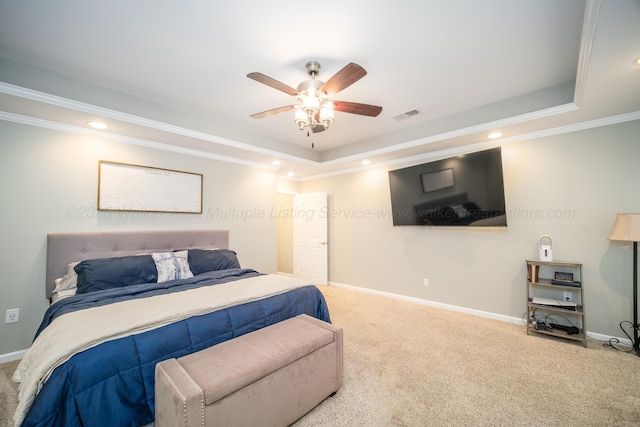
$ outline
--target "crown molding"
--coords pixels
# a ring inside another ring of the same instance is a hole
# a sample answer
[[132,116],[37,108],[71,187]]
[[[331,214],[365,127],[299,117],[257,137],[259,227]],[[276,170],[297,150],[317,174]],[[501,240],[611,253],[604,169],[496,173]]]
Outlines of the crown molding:
[[521,142],[580,131],[622,123],[636,120],[640,120],[640,111],[563,126],[542,130],[488,142],[484,141],[459,147],[405,157],[397,159],[381,162],[374,165],[361,166],[323,174],[318,174],[311,176],[298,179],[301,182],[330,177],[350,173],[358,172],[376,167],[388,167],[428,161],[433,161],[462,154],[466,154],[485,149],[517,142]]
[[[578,108],[572,103],[565,104],[507,118],[458,129],[451,131],[390,145],[385,147],[331,160],[319,161],[264,148],[199,131],[189,129],[137,116],[50,94],[14,85],[4,82],[0,82],[0,93],[11,95],[39,102],[145,127],[182,136],[214,143],[241,150],[313,167],[329,167],[361,160],[368,157],[392,153],[425,145],[444,140],[468,135],[477,132],[482,132],[499,127],[504,127],[526,121],[538,119],[572,111]],[[48,122],[44,119],[39,126],[44,127],[43,123]],[[237,159],[236,163],[243,160]]]
[[[412,140],[327,161],[317,161],[255,146],[206,133],[192,130],[169,124],[41,92],[6,83],[0,81],[0,92],[35,101],[135,124],[162,131],[210,142],[287,161],[321,168],[337,166],[377,156],[426,145],[448,139],[466,136],[471,134],[570,112],[578,109],[578,102],[573,102],[511,117]],[[280,169],[270,164],[250,161],[237,157],[219,155],[205,151],[185,148],[168,144],[102,131],[97,131],[76,126],[0,111],[0,119],[54,130],[105,138],[114,141],[232,163],[272,170]],[[379,166],[390,166],[445,157],[451,155],[472,152],[493,145],[498,145],[550,136],[640,119],[640,112],[625,114],[538,131],[512,137],[499,139],[499,143],[483,141],[457,148],[404,157],[375,164]],[[305,181],[366,170],[369,166],[347,167],[339,170],[291,180],[296,181]],[[596,15],[600,4],[599,0],[590,0],[587,5],[589,12],[585,18],[590,22],[590,31],[595,33],[595,17],[589,20],[589,16]],[[587,56],[592,42],[584,43],[581,58]],[[580,69],[586,69],[587,59]]]
[[288,155],[284,153],[213,135],[208,133],[197,131],[166,123],[141,117],[94,105],[14,85],[4,82],[0,82],[0,93],[11,95],[56,106],[103,117],[174,134],[210,142],[258,154],[287,159],[293,161],[311,164],[317,164],[318,162],[300,157]]
[[574,102],[580,107],[586,89],[586,85],[588,68],[591,58],[592,49],[596,34],[597,22],[600,9],[601,0],[587,0],[585,9],[579,53],[575,88],[574,95]]
[[96,131],[66,124],[5,112],[0,112],[0,120],[23,124],[53,130],[107,139],[113,141],[155,149],[226,162],[272,170],[279,170],[275,166],[262,163],[249,161],[233,157],[220,155],[204,151],[185,148],[163,143],[132,137],[101,131]]

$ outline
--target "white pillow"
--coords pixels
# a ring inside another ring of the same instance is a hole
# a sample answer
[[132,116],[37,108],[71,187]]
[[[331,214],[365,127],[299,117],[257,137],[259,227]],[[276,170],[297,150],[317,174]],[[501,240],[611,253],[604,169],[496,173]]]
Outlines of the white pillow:
[[54,280],[55,287],[52,293],[52,303],[57,301],[65,297],[72,296],[76,294],[77,288],[77,275],[74,268],[80,262],[73,262],[68,264],[66,276]]
[[76,294],[77,288],[73,288],[73,289],[62,290],[52,294],[51,301],[52,304],[63,299],[68,297],[75,296]]
[[159,283],[170,280],[190,278],[194,276],[190,269],[188,261],[188,250],[173,252],[152,253],[151,255],[155,262],[158,273],[158,277],[157,282]]

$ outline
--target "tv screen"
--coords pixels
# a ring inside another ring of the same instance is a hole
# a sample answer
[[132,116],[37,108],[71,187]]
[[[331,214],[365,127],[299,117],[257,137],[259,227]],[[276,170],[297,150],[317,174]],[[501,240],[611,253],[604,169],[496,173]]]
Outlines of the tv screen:
[[501,147],[482,151],[400,169],[389,171],[390,190],[393,222],[394,226],[410,225],[429,226],[507,227],[501,152]]

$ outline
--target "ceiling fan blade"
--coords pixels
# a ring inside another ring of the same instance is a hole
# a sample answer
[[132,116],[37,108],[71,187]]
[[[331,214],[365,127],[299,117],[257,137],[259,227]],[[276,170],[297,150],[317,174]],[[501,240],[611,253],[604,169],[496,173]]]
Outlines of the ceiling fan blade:
[[382,107],[373,105],[350,102],[340,101],[332,101],[335,107],[335,111],[374,117],[378,116],[382,110]]
[[248,74],[247,73],[247,77],[256,81],[262,83],[275,89],[279,90],[292,96],[297,96],[297,91],[289,86],[276,80],[261,73],[257,72],[253,72]]
[[271,116],[280,113],[294,109],[294,105],[287,105],[289,106],[285,106],[265,111],[258,113],[253,114],[249,117],[256,118],[262,118]]
[[334,95],[356,82],[367,74],[366,70],[359,65],[354,63],[349,63],[334,75],[322,86],[321,91],[326,92],[329,97]]

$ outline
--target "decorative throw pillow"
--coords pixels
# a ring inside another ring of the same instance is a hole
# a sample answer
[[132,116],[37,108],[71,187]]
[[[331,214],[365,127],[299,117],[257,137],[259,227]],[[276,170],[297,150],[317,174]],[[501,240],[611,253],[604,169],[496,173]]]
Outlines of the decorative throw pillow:
[[155,263],[158,274],[157,283],[173,280],[189,278],[195,276],[190,269],[188,261],[188,251],[153,253],[151,255]]
[[138,284],[157,282],[157,270],[153,258],[149,255],[140,255],[136,256],[126,256],[120,257],[92,259],[83,261],[76,265],[74,269],[78,276],[77,286],[79,294],[120,287]]
[[240,268],[240,264],[236,256],[236,252],[228,249],[188,249],[188,259],[190,268],[194,275],[197,275],[205,272],[236,268]]

